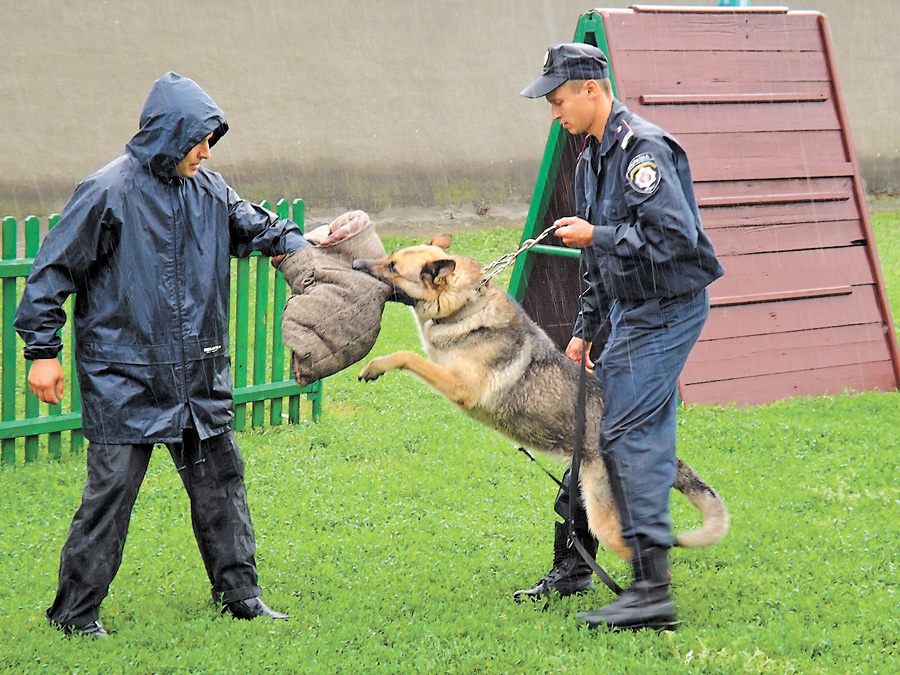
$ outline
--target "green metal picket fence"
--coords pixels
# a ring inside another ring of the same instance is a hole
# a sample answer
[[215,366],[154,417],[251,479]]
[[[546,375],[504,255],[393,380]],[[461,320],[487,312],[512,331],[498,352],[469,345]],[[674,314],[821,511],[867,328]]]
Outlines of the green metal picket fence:
[[[266,424],[266,403],[269,409],[268,424],[279,425],[285,418],[294,423],[300,422],[301,395],[306,395],[311,405],[310,417],[316,422],[321,414],[323,390],[321,381],[301,388],[291,377],[288,350],[284,347],[281,336],[282,310],[289,290],[281,274],[273,269],[267,258],[255,254],[232,262],[231,344],[235,429],[241,431],[249,424],[254,428]],[[28,363],[21,356],[22,345],[13,329],[13,320],[21,291],[40,243],[40,219],[29,215],[22,224],[12,216],[2,219],[2,251],[0,255],[0,415],[0,464],[16,464],[17,448],[22,447],[26,463],[38,458],[42,436],[46,436],[46,446],[49,456],[61,457],[64,431],[69,434],[69,447],[72,452],[80,451],[85,444],[81,429],[81,406],[73,360],[65,362],[66,356],[73,353],[71,346],[74,336],[71,320],[64,328],[63,341],[66,347],[60,356],[66,371],[66,401],[59,405],[43,405],[28,389],[26,382]],[[305,214],[304,202],[298,198],[291,202],[281,199],[273,210],[282,218],[290,218],[302,228]],[[19,230],[24,230],[24,257],[20,257]],[[64,306],[67,315],[71,316],[73,299],[69,298]],[[56,224],[59,215],[51,215],[47,224],[50,229]],[[272,208],[267,202],[262,202],[263,207]]]

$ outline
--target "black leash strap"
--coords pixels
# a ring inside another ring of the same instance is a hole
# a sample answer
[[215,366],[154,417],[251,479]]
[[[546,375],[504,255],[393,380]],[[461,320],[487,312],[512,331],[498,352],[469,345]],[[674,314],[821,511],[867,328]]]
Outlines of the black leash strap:
[[575,438],[570,475],[569,498],[569,515],[567,522],[569,540],[592,570],[604,583],[611,591],[618,595],[623,594],[623,589],[597,564],[595,559],[588,552],[576,534],[574,521],[580,490],[579,472],[582,459],[586,421],[586,409],[587,369],[586,362],[588,354],[582,342],[581,367],[577,400]]
[[[580,540],[574,532],[574,523],[571,517],[567,522],[569,540],[593,571],[613,592],[620,595],[624,590],[597,564],[595,560],[585,548]],[[550,478],[561,488],[563,485],[562,481],[555,476],[535,459],[532,453],[522,446],[517,449],[524,454],[534,463]],[[573,471],[570,478],[577,481],[577,471]],[[572,488],[570,484],[570,498],[571,500]],[[579,488],[576,481],[576,490]],[[572,508],[570,502],[570,514]]]
[[611,591],[617,595],[621,595],[624,591],[596,562],[596,561],[584,547],[576,535],[573,532],[570,536],[572,544],[592,570],[604,583]]
[[[587,351],[582,341],[581,366],[576,407],[576,422],[572,464],[570,470],[569,501],[569,516],[566,522],[570,544],[574,547],[591,569],[614,594],[621,595],[624,591],[597,563],[595,559],[586,549],[576,534],[574,521],[580,490],[579,472],[582,459],[586,419],[587,373]],[[561,488],[563,483],[538,462],[524,446],[517,449],[522,452]],[[579,264],[579,272],[582,277],[584,260],[582,255]],[[538,239],[542,238],[554,228],[548,228]]]
[[535,457],[524,447],[519,447],[518,450],[522,452],[534,463],[561,488],[563,486],[562,481],[558,479],[549,471],[537,461]]

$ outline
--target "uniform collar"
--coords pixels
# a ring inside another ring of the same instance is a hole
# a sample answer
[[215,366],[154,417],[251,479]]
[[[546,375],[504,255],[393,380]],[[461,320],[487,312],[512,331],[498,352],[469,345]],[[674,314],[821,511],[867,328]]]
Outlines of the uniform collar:
[[600,144],[599,152],[601,156],[606,155],[614,145],[621,141],[619,128],[620,124],[620,120],[629,110],[625,105],[614,98],[610,113]]
[[585,144],[579,159],[583,158],[590,163],[595,156],[599,158],[607,155],[616,144],[620,142],[621,133],[618,131],[621,125],[621,118],[629,112],[628,108],[618,100],[614,99],[602,138],[598,140],[595,136],[591,135],[586,136]]

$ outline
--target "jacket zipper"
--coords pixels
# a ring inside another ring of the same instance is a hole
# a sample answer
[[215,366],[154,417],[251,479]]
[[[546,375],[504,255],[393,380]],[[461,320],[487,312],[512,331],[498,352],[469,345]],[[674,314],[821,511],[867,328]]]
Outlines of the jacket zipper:
[[[175,272],[174,278],[177,319],[177,332],[180,355],[180,375],[182,391],[182,403],[187,404],[189,400],[186,375],[187,363],[184,341],[184,320],[182,302],[182,287],[179,270],[180,265],[179,248],[179,241],[180,231],[178,217],[173,221],[173,257]],[[185,217],[184,202],[184,182],[182,179],[176,190],[176,212],[183,222]],[[188,414],[190,415],[190,408],[188,404]]]

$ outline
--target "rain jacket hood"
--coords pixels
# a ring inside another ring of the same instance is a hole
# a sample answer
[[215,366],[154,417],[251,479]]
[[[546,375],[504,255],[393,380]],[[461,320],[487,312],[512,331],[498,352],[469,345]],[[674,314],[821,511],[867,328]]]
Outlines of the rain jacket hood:
[[192,80],[169,71],[154,83],[147,97],[140,118],[140,129],[126,146],[133,155],[156,176],[164,180],[174,180],[173,173],[177,165],[193,147],[212,133],[209,143],[211,147],[228,131],[228,125],[223,113],[208,95]]
[[102,443],[172,442],[181,440],[184,428],[194,427],[203,439],[232,429],[233,408],[228,329],[229,317],[231,256],[244,257],[255,251],[271,256],[289,253],[308,245],[295,224],[240,198],[218,173],[201,166],[191,178],[174,178],[174,168],[195,145],[212,133],[211,144],[225,133],[228,127],[221,109],[193,81],[169,72],[154,83],[142,111],[140,128],[121,156],[81,182],[43,243],[36,257],[17,312],[15,326],[25,343],[26,359],[55,358],[62,346],[58,332],[67,319],[62,304],[74,292],[75,363],[81,397],[83,432],[89,440]]

